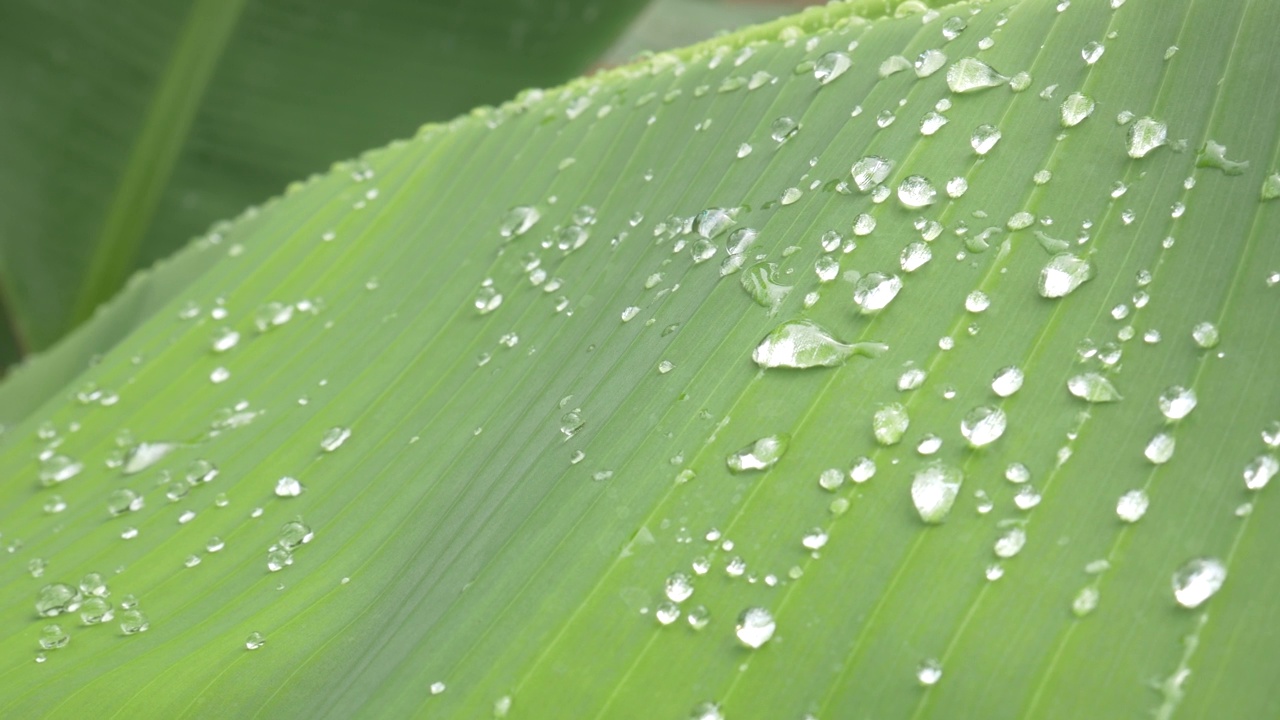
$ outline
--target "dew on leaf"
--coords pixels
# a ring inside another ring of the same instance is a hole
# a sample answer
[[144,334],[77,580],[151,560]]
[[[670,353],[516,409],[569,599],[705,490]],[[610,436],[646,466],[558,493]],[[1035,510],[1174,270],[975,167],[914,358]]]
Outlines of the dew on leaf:
[[868,192],[881,183],[887,178],[893,167],[893,162],[879,156],[864,156],[851,166],[851,173],[854,183],[858,190],[864,193]]
[[1246,489],[1253,491],[1262,490],[1280,471],[1280,461],[1272,454],[1261,454],[1246,464],[1243,474]]
[[1005,413],[997,407],[989,405],[984,405],[973,408],[961,420],[961,432],[971,446],[975,448],[986,446],[998,439],[1005,431],[1007,424],[1007,418]]
[[989,65],[982,61],[972,57],[965,57],[950,66],[947,73],[947,82],[950,89],[956,93],[967,93],[998,86],[1008,82],[1009,78],[998,73]]
[[768,610],[758,607],[751,607],[741,612],[735,627],[735,633],[739,641],[745,646],[752,649],[757,649],[771,639],[776,629],[776,624],[772,615]]
[[1127,138],[1127,152],[1130,157],[1136,159],[1144,157],[1155,149],[1167,143],[1167,125],[1150,117],[1142,117],[1133,122],[1128,131]]
[[1000,558],[1005,559],[1013,557],[1020,553],[1025,545],[1027,537],[1024,529],[1016,526],[1007,530],[1001,537],[997,539],[993,547],[994,553]]
[[1227,576],[1227,569],[1220,560],[1210,557],[1191,559],[1173,574],[1172,583],[1175,600],[1182,607],[1192,609],[1200,606],[1220,590]]
[[909,426],[910,422],[906,407],[900,403],[891,403],[883,406],[874,413],[872,423],[873,434],[879,444],[887,446],[899,443]]
[[993,125],[984,124],[977,127],[970,136],[970,145],[976,154],[983,156],[990,152],[1002,137],[1001,131]]
[[941,679],[943,670],[940,662],[935,659],[928,659],[919,664],[916,670],[916,678],[920,685],[928,687],[937,684]]
[[763,437],[729,455],[726,460],[726,464],[731,472],[736,473],[768,469],[777,463],[786,452],[790,439],[788,435],[782,433]]
[[1069,378],[1067,384],[1069,392],[1074,396],[1090,403],[1099,403],[1114,402],[1124,399],[1106,376],[1096,372],[1086,372]]
[[857,354],[875,357],[886,349],[883,345],[876,343],[845,344],[838,341],[824,328],[809,320],[796,320],[781,324],[762,340],[753,353],[752,358],[761,368],[793,368],[834,367],[842,364],[850,357]]
[[932,524],[940,523],[947,517],[953,506],[963,482],[963,474],[958,468],[935,461],[914,473],[911,489],[911,495],[913,503],[919,515],[924,522]]
[[846,53],[834,51],[822,55],[814,64],[813,72],[814,76],[821,84],[825,85],[833,81],[845,73],[852,66],[852,61]]
[[1185,417],[1196,407],[1197,397],[1195,391],[1176,384],[1165,389],[1158,398],[1158,406],[1161,413],[1167,420],[1179,420]]
[[1163,431],[1153,436],[1144,449],[1144,456],[1153,464],[1163,464],[1173,457],[1176,445],[1176,439],[1170,434]]
[[921,175],[911,175],[904,179],[900,184],[897,191],[898,200],[906,207],[915,209],[933,204],[937,198],[937,191],[931,181]]
[[1041,270],[1038,283],[1038,292],[1043,297],[1051,299],[1065,297],[1093,277],[1094,270],[1091,262],[1066,251],[1053,256]]
[[853,299],[860,313],[865,315],[875,313],[885,308],[898,294],[902,288],[902,280],[895,275],[871,272],[858,279],[854,286]]
[[1149,507],[1149,499],[1147,493],[1141,489],[1136,489],[1124,493],[1117,502],[1116,513],[1121,520],[1127,523],[1134,523],[1141,519]]

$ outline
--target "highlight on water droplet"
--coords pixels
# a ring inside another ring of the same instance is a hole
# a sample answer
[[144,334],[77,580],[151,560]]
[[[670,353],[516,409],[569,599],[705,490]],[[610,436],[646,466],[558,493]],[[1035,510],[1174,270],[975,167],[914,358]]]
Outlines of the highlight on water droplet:
[[934,524],[941,523],[951,511],[963,482],[963,474],[958,468],[939,462],[932,462],[914,474],[911,489],[912,501],[920,517],[925,523]]
[[1001,131],[995,126],[988,124],[984,124],[978,126],[973,132],[970,137],[970,145],[976,154],[983,156],[990,152],[1002,137]]
[[1243,473],[1246,490],[1257,491],[1263,489],[1280,471],[1280,460],[1270,454],[1261,454],[1246,464]]
[[735,473],[768,469],[777,463],[785,453],[789,444],[790,437],[784,433],[780,433],[763,437],[727,457],[726,464],[731,472]]
[[1170,433],[1161,432],[1153,436],[1144,449],[1144,456],[1152,463],[1157,465],[1166,463],[1173,456],[1176,445],[1176,440]]
[[296,497],[302,494],[305,488],[296,478],[286,476],[279,479],[275,485],[274,492],[277,497]]
[[504,238],[515,238],[524,234],[537,223],[541,215],[537,208],[530,206],[517,206],[510,209],[501,222],[499,228],[499,234]]
[[1120,394],[1108,378],[1098,372],[1086,372],[1069,378],[1067,384],[1069,392],[1074,396],[1090,403],[1098,403],[1115,402],[1123,399]]
[[741,612],[735,627],[735,633],[739,641],[745,646],[752,649],[757,649],[770,640],[776,631],[776,624],[772,615],[768,610],[760,607],[751,607]]
[[1227,569],[1221,561],[1212,557],[1203,557],[1189,560],[1173,574],[1172,583],[1175,600],[1180,606],[1190,609],[1197,608],[1218,592],[1224,583],[1227,576]]

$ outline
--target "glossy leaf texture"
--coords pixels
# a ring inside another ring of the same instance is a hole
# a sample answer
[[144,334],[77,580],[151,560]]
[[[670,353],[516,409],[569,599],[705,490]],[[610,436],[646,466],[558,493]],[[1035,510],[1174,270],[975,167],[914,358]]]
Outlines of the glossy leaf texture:
[[[376,717],[1268,717],[1276,714],[1273,605],[1279,506],[1269,499],[1280,438],[1275,361],[1280,342],[1280,202],[1275,201],[1280,101],[1271,47],[1278,8],[1268,3],[1021,1],[948,6],[836,4],[481,111],[366,155],[217,230],[135,285],[135,294],[191,262],[208,268],[77,379],[1,434],[0,716],[106,715]],[[103,626],[34,612],[44,585],[77,582],[101,572],[117,617]],[[146,633],[122,634],[124,595],[149,617]],[[315,535],[299,545],[298,519]]]

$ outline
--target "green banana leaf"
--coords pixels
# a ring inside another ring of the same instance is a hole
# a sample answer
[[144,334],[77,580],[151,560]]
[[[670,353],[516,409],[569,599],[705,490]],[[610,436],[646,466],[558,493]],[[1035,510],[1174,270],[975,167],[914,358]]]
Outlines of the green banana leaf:
[[42,359],[10,377],[3,397],[32,403],[1,436],[0,717],[133,717],[1259,718],[1280,714],[1274,657],[1277,527],[1268,482],[1277,471],[1280,323],[1280,97],[1271,48],[1280,6],[1266,2],[1000,0],[930,9],[917,2],[835,4],[473,113],[343,165],[214,231],[136,282],[68,345],[141,306],[149,285],[208,267],[69,385],[14,391],[40,382]]
[[502,101],[521,88],[563,81],[584,70],[644,5],[644,0],[472,0],[467,2],[376,0],[359,4],[286,0],[191,0],[79,2],[18,0],[0,8],[0,186],[0,310],[7,328],[0,340],[0,367],[9,365],[21,352],[45,349],[117,292],[129,275],[178,249],[210,224],[278,192],[288,182],[324,169],[333,161],[408,134],[423,121],[444,120],[482,104]]

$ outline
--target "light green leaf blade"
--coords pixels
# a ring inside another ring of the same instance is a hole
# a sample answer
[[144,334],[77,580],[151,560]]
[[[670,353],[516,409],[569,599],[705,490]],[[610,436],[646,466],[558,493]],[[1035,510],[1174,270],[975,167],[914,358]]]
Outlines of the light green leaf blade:
[[[566,80],[586,68],[643,5],[643,0],[544,2],[489,0],[468,3],[379,0],[353,8],[344,3],[322,2],[302,6],[277,0],[190,0],[131,4],[11,2],[0,21],[0,94],[6,101],[0,120],[0,188],[6,200],[0,214],[0,299],[11,338],[29,352],[48,347],[118,291],[130,274],[173,252],[210,224],[279,191],[287,182],[324,169],[333,161],[408,134],[423,121],[446,119],[480,104],[502,101],[521,88]],[[0,363],[6,366],[18,356],[6,353]]]
[[[852,4],[825,8],[457,121],[363,158],[373,178],[328,175],[185,252],[211,268],[64,392],[0,439],[4,542],[21,541],[0,567],[2,715],[53,714],[487,716],[510,703],[509,717],[681,717],[710,701],[728,717],[1266,717],[1277,713],[1271,652],[1275,489],[1246,490],[1246,469],[1275,452],[1277,326],[1280,206],[1259,196],[1278,159],[1276,72],[1266,53],[1277,10],[1269,3],[1124,3],[1117,8],[1027,0],[860,21]],[[71,643],[33,663],[42,621],[31,610],[38,587],[105,571],[114,597],[134,592],[153,623],[141,636],[67,622]],[[759,369],[751,353],[782,321],[808,319],[842,342],[882,342],[888,350],[835,368]],[[720,270],[728,236],[695,219],[707,208],[739,208],[732,227],[759,229],[748,259],[777,263],[776,282],[792,287],[772,314]],[[913,502],[913,476],[935,460],[963,473],[963,485],[943,522],[926,526]],[[1228,573],[1221,590],[1194,609],[1175,602],[1173,574],[1195,557],[1217,557]],[[189,442],[137,476],[104,469],[125,427],[136,441]],[[970,56],[1031,83],[952,93],[947,70]],[[770,469],[732,474],[725,458],[765,436],[785,434],[788,448]],[[1037,288],[1063,251],[1090,261],[1092,278],[1053,300]],[[852,189],[851,165],[871,153],[893,161],[884,202]],[[267,550],[298,514],[316,531],[285,570],[267,570]],[[899,275],[902,289],[877,312],[858,313],[853,288],[872,272]],[[734,622],[747,607],[767,607],[777,624],[771,640],[751,651],[734,638]],[[1166,144],[1131,159],[1125,112],[1167,124]],[[160,473],[180,479],[195,458],[216,463],[219,475],[169,504]],[[949,58],[935,74],[878,73],[886,58],[935,49]],[[897,445],[876,443],[872,414],[900,402],[911,422]],[[695,588],[669,627],[657,620],[667,581],[681,571]],[[44,448],[86,465],[54,489],[39,485]],[[1072,377],[1101,373],[1124,399],[1091,403],[1069,391]],[[895,190],[915,174],[939,188],[932,206],[905,208]],[[878,469],[831,492],[818,485],[824,470],[846,471],[863,455]],[[852,67],[823,86],[803,63],[847,51]],[[147,507],[112,519],[106,496],[123,486],[143,492]],[[515,239],[498,232],[513,205],[537,207],[540,219]],[[1060,104],[1074,91],[1095,100],[1093,115],[1064,129]],[[1004,433],[987,432],[961,431],[985,405],[1005,413]],[[1132,525],[1117,517],[1117,501],[1140,488],[1151,505]],[[1212,140],[1248,167],[1235,175],[1197,151]],[[996,394],[991,380],[1006,365],[1026,375],[1017,392]],[[1143,455],[1158,432],[1175,439],[1173,456],[1158,464]],[[211,337],[224,324],[243,335],[234,349],[214,354]],[[1003,135],[982,157],[970,143],[981,124]],[[932,259],[908,273],[902,252],[920,241]],[[822,284],[815,269],[821,256],[839,258],[840,276]],[[949,119],[933,136],[921,135],[918,122],[931,110]],[[835,230],[858,247],[824,252],[824,233]],[[286,475],[307,487],[298,498],[273,495]],[[333,427],[352,433],[333,453],[319,446]],[[784,115],[800,127],[781,144],[770,137]],[[917,669],[935,659],[942,674],[923,688]],[[719,90],[761,71],[778,81]],[[916,389],[898,390],[909,368],[928,375]],[[699,631],[685,621],[701,604],[711,620]],[[969,185],[958,199],[941,190],[956,176]],[[1219,332],[1217,345],[1193,335],[1207,321]],[[225,408],[244,426],[210,428]],[[851,230],[862,213],[877,221],[868,235]],[[26,572],[31,558],[48,560],[40,579]],[[252,631],[268,638],[260,650],[243,649]],[[88,382],[120,399],[104,407]],[[43,514],[52,492],[69,507]],[[952,16],[968,27],[946,42]]]

